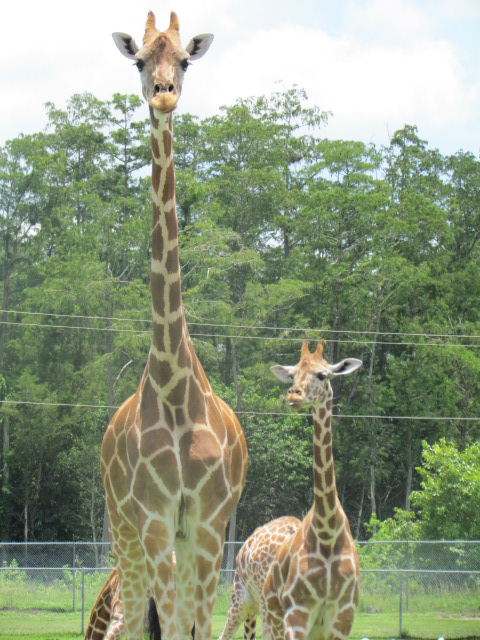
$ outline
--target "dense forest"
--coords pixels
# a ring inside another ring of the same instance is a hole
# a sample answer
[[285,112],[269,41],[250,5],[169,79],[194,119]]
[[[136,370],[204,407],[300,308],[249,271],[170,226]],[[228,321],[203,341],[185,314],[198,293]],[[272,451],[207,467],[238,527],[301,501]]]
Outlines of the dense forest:
[[[272,364],[296,364],[303,339],[327,339],[327,358],[331,363],[349,355],[363,360],[363,369],[335,386],[335,454],[338,491],[356,537],[374,535],[383,522],[407,524],[424,513],[424,536],[463,536],[445,530],[426,493],[439,496],[434,480],[436,470],[454,460],[442,492],[446,513],[452,493],[469,484],[452,480],[460,468],[471,474],[480,457],[476,441],[480,433],[480,159],[462,151],[447,157],[429,147],[412,124],[394,133],[388,146],[380,148],[357,141],[326,139],[322,130],[330,115],[310,105],[303,90],[295,86],[267,97],[243,99],[204,120],[187,114],[174,117],[177,195],[184,302],[195,349],[217,393],[237,411],[247,439],[250,461],[247,483],[238,508],[236,538],[241,540],[274,516],[289,514],[303,517],[312,502],[312,424],[309,414],[293,415],[283,403],[285,391],[268,370]],[[64,111],[48,103],[46,131],[17,137],[0,147],[0,272],[2,280],[0,338],[0,540],[101,540],[105,502],[99,468],[99,446],[113,410],[136,389],[145,364],[150,338],[150,137],[146,106],[135,96],[116,95],[104,102],[86,94],[73,96]],[[464,536],[480,534],[465,523]]]

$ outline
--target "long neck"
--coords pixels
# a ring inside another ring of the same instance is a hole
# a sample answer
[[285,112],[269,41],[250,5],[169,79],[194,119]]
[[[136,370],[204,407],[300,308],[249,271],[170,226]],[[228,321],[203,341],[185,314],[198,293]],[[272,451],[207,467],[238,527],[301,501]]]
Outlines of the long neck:
[[153,336],[151,353],[163,361],[168,361],[174,368],[178,361],[180,345],[185,346],[188,340],[188,331],[186,325],[181,293],[181,280],[178,247],[178,225],[176,213],[175,178],[173,160],[173,132],[172,115],[159,114],[150,107],[152,158],[152,201],[153,207],[152,234],[151,282],[152,304]]
[[323,543],[327,544],[334,541],[345,517],[337,496],[333,454],[332,427],[331,429],[332,415],[333,393],[329,383],[328,390],[323,399],[317,401],[313,407],[314,431],[314,463],[313,467],[314,483],[314,517],[311,524],[316,528],[316,533]]

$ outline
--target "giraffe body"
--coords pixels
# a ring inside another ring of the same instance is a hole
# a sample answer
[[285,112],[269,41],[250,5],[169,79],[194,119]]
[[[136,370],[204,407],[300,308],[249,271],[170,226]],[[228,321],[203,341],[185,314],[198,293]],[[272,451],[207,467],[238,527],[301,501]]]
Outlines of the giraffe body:
[[[127,640],[140,639],[142,635],[145,597],[149,588],[156,602],[162,634],[170,640],[188,640],[194,621],[197,640],[210,640],[212,612],[221,565],[226,525],[243,489],[247,467],[246,443],[239,422],[231,409],[215,395],[195,353],[189,336],[182,302],[175,195],[172,112],[180,95],[184,73],[190,61],[203,56],[213,37],[207,34],[195,37],[185,49],[181,46],[177,16],[172,12],[169,28],[164,32],[156,30],[154,15],[149,12],[141,49],[128,34],[114,34],[114,39],[123,54],[134,60],[140,72],[143,92],[150,109],[152,158],[152,243],[151,276],[153,334],[146,368],[137,391],[116,412],[105,434],[101,451],[101,466],[109,515],[112,550],[116,562],[121,589]],[[172,561],[173,548],[176,554],[177,568],[175,582]]]
[[300,520],[294,517],[286,516],[274,520],[263,526],[256,529],[244,544],[237,555],[236,564],[236,570],[233,584],[232,601],[227,615],[227,619],[219,640],[230,640],[240,624],[244,622],[244,639],[253,640],[256,635],[256,619],[259,612],[259,603],[265,577],[278,549],[300,526]]
[[261,596],[262,636],[265,640],[345,640],[350,633],[358,597],[358,558],[348,521],[339,501],[336,489],[333,457],[331,424],[333,395],[329,377],[350,374],[361,366],[361,360],[348,359],[331,366],[323,358],[323,341],[319,344],[314,354],[310,353],[305,341],[300,362],[294,367],[272,367],[272,372],[292,385],[287,395],[287,402],[295,409],[300,409],[304,402],[311,402],[313,407],[314,435],[314,504],[299,528],[278,550],[267,575]]

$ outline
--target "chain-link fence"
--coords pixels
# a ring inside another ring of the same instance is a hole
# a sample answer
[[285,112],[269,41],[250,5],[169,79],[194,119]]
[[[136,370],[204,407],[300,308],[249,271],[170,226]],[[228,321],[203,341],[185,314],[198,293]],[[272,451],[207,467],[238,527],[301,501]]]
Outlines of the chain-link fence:
[[[361,566],[360,595],[352,636],[360,638],[480,638],[480,542],[463,541],[431,542],[362,542],[358,544]],[[38,634],[50,637],[71,634],[84,634],[91,608],[112,566],[107,544],[71,543],[0,543],[0,636]],[[240,543],[226,543],[216,609],[219,628],[214,628],[214,635],[219,636],[229,604],[230,587],[233,576],[235,557],[241,547]],[[244,632],[240,629],[235,637],[242,638]]]

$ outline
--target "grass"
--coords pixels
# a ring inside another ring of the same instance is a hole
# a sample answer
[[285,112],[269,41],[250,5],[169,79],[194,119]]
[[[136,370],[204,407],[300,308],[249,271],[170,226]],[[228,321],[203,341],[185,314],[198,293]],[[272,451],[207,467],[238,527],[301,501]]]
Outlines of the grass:
[[[79,612],[64,613],[40,612],[34,613],[25,611],[20,613],[1,611],[0,616],[0,640],[64,640],[81,639]],[[443,637],[447,639],[462,638],[480,638],[480,620],[472,620],[441,616],[434,613],[424,613],[422,614],[406,614],[403,618],[403,637],[423,639]],[[367,614],[361,613],[356,616],[351,638],[368,638],[372,639],[398,637],[398,621],[393,618],[391,614],[383,613]],[[213,619],[212,638],[218,638],[225,622],[225,615],[216,612]],[[243,640],[243,631],[240,627],[234,636],[235,640]],[[257,637],[261,638],[261,622],[257,622]]]
[[[72,612],[72,583],[68,573],[55,582],[47,584],[32,582],[23,576],[8,584],[0,582],[0,640],[64,640],[81,639],[81,580],[76,581],[76,611]],[[480,597],[477,589],[456,593],[448,592],[425,595],[411,589],[409,613],[402,613],[402,637],[413,639],[436,639],[442,637],[449,639],[480,638]],[[364,588],[350,638],[389,639],[399,636],[398,594],[384,590],[369,591]],[[212,638],[218,638],[225,622],[230,602],[230,589],[219,589],[212,624]],[[105,573],[85,578],[85,628],[87,624],[91,607],[105,578]],[[235,640],[243,640],[243,629],[239,628],[234,636]],[[261,621],[257,621],[257,637],[261,638]]]

